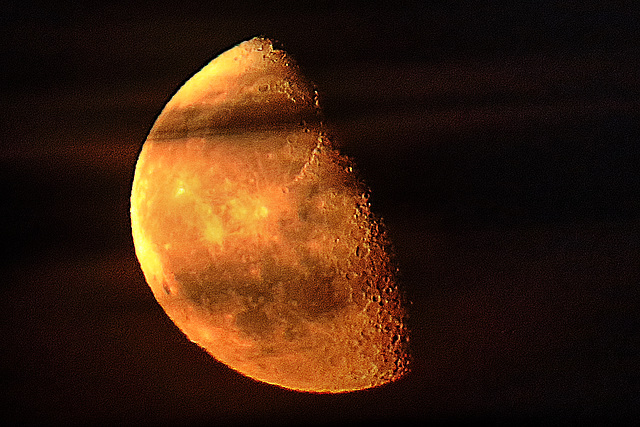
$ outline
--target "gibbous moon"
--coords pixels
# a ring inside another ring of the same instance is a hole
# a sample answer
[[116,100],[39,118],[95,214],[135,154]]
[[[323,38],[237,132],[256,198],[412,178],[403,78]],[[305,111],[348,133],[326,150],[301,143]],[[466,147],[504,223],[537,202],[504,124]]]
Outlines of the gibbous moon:
[[345,392],[378,386],[398,379],[408,372],[408,335],[404,303],[398,288],[390,243],[380,220],[371,213],[366,188],[349,160],[333,148],[322,127],[316,91],[287,53],[274,47],[270,39],[253,38],[221,54],[188,80],[166,105],[151,130],[138,159],[131,196],[131,222],[136,253],[146,279],[160,305],[186,336],[224,364],[251,378],[290,389],[312,392]]

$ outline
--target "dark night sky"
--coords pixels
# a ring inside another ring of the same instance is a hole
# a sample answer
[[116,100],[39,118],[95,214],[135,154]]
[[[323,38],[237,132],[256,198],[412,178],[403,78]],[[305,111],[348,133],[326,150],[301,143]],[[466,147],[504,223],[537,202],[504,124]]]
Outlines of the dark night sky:
[[[509,2],[402,1],[373,6],[366,2],[200,2],[125,2],[107,6],[97,3],[10,1],[0,5],[1,96],[0,219],[3,282],[0,315],[0,418],[11,423],[118,424],[291,424],[364,423],[419,419],[448,423],[480,421],[622,421],[640,416],[640,108],[640,15],[631,2],[561,1]],[[408,378],[378,389],[337,396],[297,393],[250,381],[218,363],[182,336],[155,302],[138,267],[129,231],[128,200],[136,157],[157,114],[179,85],[220,52],[257,34],[278,39],[318,85],[327,120],[344,152],[354,158],[373,191],[372,204],[385,219],[397,250],[405,288],[412,302],[414,369]]]

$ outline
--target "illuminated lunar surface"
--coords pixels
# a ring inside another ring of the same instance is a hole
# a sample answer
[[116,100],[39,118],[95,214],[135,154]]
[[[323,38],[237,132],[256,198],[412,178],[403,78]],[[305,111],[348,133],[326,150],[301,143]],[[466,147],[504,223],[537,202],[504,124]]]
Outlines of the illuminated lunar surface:
[[183,85],[162,111],[143,147],[136,168],[131,199],[131,220],[136,253],[147,281],[160,305],[187,337],[228,366],[254,379],[294,390],[317,392],[342,392],[370,388],[396,380],[408,372],[408,338],[403,303],[396,282],[396,271],[383,225],[370,211],[366,188],[353,169],[352,163],[333,148],[322,130],[316,92],[286,52],[276,49],[268,39],[255,38],[240,44],[217,57]]

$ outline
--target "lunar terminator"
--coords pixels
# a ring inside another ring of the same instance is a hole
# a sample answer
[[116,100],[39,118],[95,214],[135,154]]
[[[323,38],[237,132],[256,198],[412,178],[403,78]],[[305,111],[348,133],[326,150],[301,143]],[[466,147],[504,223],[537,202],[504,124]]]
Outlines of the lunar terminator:
[[391,246],[381,221],[371,212],[367,188],[357,174],[351,161],[335,149],[324,132],[316,91],[291,58],[266,38],[253,38],[221,54],[188,80],[166,105],[151,130],[138,159],[131,196],[131,222],[136,253],[146,279],[160,305],[185,335],[222,363],[253,379],[295,390],[334,393],[366,389],[393,381],[407,374],[409,357],[405,305],[398,286]]

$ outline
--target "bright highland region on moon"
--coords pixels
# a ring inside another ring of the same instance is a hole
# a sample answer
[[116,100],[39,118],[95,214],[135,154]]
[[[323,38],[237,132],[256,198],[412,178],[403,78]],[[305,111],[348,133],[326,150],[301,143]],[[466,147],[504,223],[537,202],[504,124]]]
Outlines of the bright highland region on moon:
[[165,311],[185,334],[221,362],[251,378],[290,389],[315,392],[341,392],[364,389],[394,381],[408,372],[408,339],[404,305],[396,283],[396,270],[382,223],[371,213],[365,184],[358,177],[351,162],[334,149],[322,129],[316,92],[290,57],[265,38],[253,38],[223,53],[185,83],[167,104],[154,125],[139,156],[131,196],[131,220],[136,253],[149,286]]

